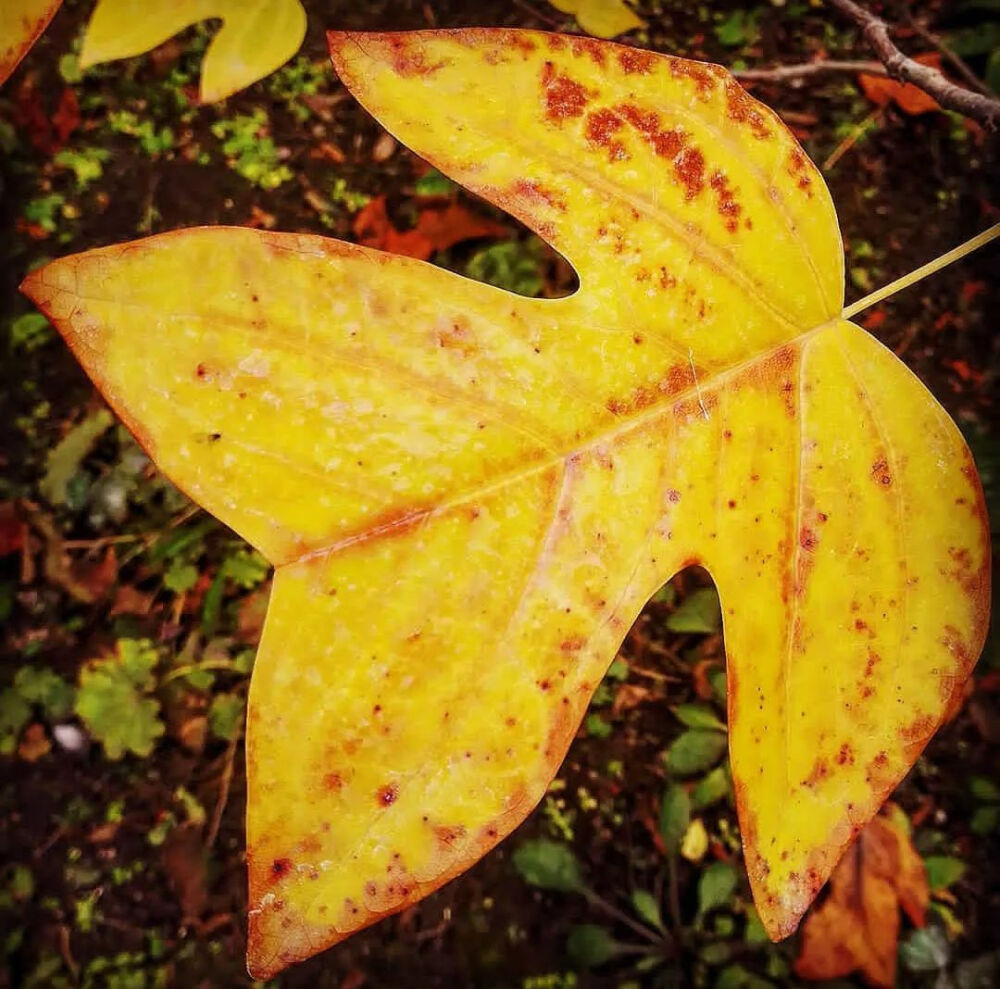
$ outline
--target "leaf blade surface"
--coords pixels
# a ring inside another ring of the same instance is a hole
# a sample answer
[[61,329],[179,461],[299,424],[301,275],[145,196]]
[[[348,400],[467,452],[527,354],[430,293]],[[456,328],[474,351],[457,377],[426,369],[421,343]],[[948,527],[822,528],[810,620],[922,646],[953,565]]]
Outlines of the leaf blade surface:
[[[222,228],[184,231],[58,261],[28,278],[25,288],[61,330],[110,401],[171,477],[279,566],[251,690],[248,725],[251,969],[263,977],[420,898],[467,867],[520,822],[545,791],[611,658],[645,601],[678,569],[700,562],[719,587],[728,655],[730,751],[748,869],[761,918],[773,938],[788,934],[850,841],[917,756],[981,648],[988,598],[988,532],[976,470],[956,428],[903,364],[840,315],[843,256],[833,206],[821,178],[774,115],[744,94],[723,70],[601,43],[526,32],[464,31],[330,36],[335,63],[345,82],[385,126],[441,170],[529,224],[578,268],[582,289],[567,300],[526,300],[415,261],[314,237]],[[484,95],[485,72],[505,85]]]

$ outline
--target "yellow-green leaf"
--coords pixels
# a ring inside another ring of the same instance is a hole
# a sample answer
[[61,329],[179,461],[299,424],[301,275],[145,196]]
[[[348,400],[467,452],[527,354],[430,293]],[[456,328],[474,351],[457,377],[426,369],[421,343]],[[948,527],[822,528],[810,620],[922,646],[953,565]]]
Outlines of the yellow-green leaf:
[[551,5],[562,12],[574,15],[581,28],[589,34],[602,38],[611,38],[644,26],[644,23],[624,0],[549,0]]
[[5,0],[0,6],[0,86],[5,82],[46,27],[61,4],[61,0]]
[[580,291],[564,300],[525,299],[417,261],[311,236],[225,228],[185,230],[57,261],[27,277],[24,288],[63,333],[115,409],[176,484],[254,544],[277,567],[268,617],[253,675],[248,718],[250,968],[262,978],[417,900],[469,866],[519,823],[544,794],[613,655],[643,605],[679,568],[700,563],[719,587],[728,657],[730,760],[749,876],[760,915],[772,938],[789,934],[847,845],[920,753],[981,649],[989,606],[989,538],[978,475],[958,430],[906,366],[843,316],[843,253],[833,205],[820,175],[779,120],[719,67],[535,32],[467,30],[330,37],[341,79],[387,129],[453,179],[518,217],[568,258],[580,275]]
[[209,45],[202,66],[200,100],[205,103],[220,100],[250,85],[274,71],[295,54],[305,36],[306,16],[299,0],[175,0],[151,3],[146,0],[99,0],[87,28],[79,63],[82,68],[143,53],[159,45],[189,25],[211,18],[222,18],[222,26]]

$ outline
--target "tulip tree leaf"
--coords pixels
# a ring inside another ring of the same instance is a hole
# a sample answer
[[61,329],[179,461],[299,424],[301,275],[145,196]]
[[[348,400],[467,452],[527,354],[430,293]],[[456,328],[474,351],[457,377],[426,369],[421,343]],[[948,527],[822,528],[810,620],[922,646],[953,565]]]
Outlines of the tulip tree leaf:
[[170,479],[248,540],[278,569],[250,691],[247,737],[251,972],[262,979],[424,896],[480,858],[523,819],[544,794],[610,661],[645,602],[679,569],[700,563],[718,586],[725,635],[732,776],[749,877],[762,922],[774,939],[789,934],[857,831],[872,816],[930,738],[981,649],[989,610],[989,535],[979,477],[960,433],[912,372],[843,314],[843,253],[835,211],[821,176],[780,121],[720,68],[586,39],[517,31],[329,35],[342,81],[388,130],[443,173],[523,221],[575,265],[582,287],[567,299],[526,299],[414,260],[313,236],[227,228],[183,230],[58,260],[28,276],[23,288],[61,331],[111,403]]
[[13,72],[24,56],[44,30],[61,4],[62,0],[5,0],[0,7],[0,86],[4,83]]
[[223,24],[209,45],[203,61],[200,94],[202,103],[215,102],[233,94],[275,71],[298,51],[306,31],[306,16],[299,0],[172,0],[168,3],[150,3],[146,0],[99,0],[87,28],[79,61],[80,69],[108,61],[134,56],[153,49],[189,25],[211,18],[222,18]]

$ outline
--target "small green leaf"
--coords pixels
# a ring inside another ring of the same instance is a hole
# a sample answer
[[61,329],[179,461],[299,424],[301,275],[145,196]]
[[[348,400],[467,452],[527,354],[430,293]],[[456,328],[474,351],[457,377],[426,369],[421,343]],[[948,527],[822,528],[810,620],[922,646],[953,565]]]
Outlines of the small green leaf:
[[744,933],[744,939],[745,943],[751,946],[757,946],[766,944],[769,940],[765,929],[756,910],[752,906],[747,909],[747,921]]
[[15,902],[24,903],[33,897],[35,890],[35,880],[32,872],[28,867],[19,864],[12,867],[10,878],[7,883],[7,889]]
[[699,956],[704,963],[713,967],[722,965],[729,960],[731,954],[729,946],[724,942],[717,942],[704,945],[699,952]]
[[932,926],[913,931],[899,946],[899,959],[905,967],[914,972],[936,971],[945,967],[949,961],[950,951],[946,937],[939,927]]
[[57,506],[67,504],[67,486],[96,441],[113,424],[113,417],[108,409],[100,409],[90,415],[76,426],[49,452],[46,462],[46,471],[39,484],[40,492],[50,504]]
[[1000,788],[994,782],[987,778],[978,776],[970,779],[969,784],[969,789],[973,796],[978,800],[989,803],[996,802],[1000,802]]
[[583,891],[584,887],[579,864],[571,849],[563,844],[544,839],[537,839],[523,844],[514,852],[513,863],[521,877],[531,885],[544,889],[565,892]]
[[705,775],[695,786],[691,793],[692,809],[700,811],[727,797],[731,791],[731,786],[726,766],[718,766]]
[[667,630],[677,633],[706,634],[718,632],[721,628],[721,610],[717,593],[715,588],[700,588],[688,595],[666,621]]
[[178,594],[183,593],[193,588],[198,578],[198,570],[194,565],[182,563],[178,560],[174,560],[170,567],[164,575],[163,582],[167,589]]
[[158,660],[156,651],[147,640],[120,639],[114,656],[90,662],[81,671],[75,706],[75,710],[93,736],[102,742],[109,759],[120,759],[127,751],[146,757],[152,750],[156,739],[164,733],[164,727],[159,717],[159,703],[144,694],[154,685],[153,670]]
[[571,930],[567,940],[567,951],[572,960],[581,966],[589,968],[601,965],[612,959],[618,952],[618,946],[611,934],[604,928],[591,924],[575,925]]
[[691,808],[688,794],[684,787],[678,784],[672,784],[667,788],[662,799],[659,818],[659,826],[660,834],[669,852],[673,854],[677,852],[690,823]]
[[927,877],[928,887],[933,892],[946,889],[961,879],[965,872],[966,866],[962,860],[953,857],[943,856],[930,856],[924,859]]
[[585,728],[589,736],[600,739],[606,738],[613,734],[613,727],[598,714],[592,714],[587,716],[585,723]]
[[723,862],[715,862],[708,866],[701,875],[698,884],[698,910],[699,916],[703,916],[713,909],[730,904],[737,885],[737,875],[733,866]]
[[202,614],[201,618],[203,630],[206,636],[212,636],[219,622],[226,585],[226,575],[224,567],[220,567],[204,596],[202,604]]
[[626,680],[629,674],[629,668],[627,664],[619,659],[615,659],[610,665],[604,678],[618,682],[622,682]]
[[10,754],[14,752],[21,732],[31,716],[30,706],[15,688],[7,688],[0,692],[0,754]]
[[417,195],[424,196],[450,196],[457,187],[451,180],[435,169],[431,168],[416,181],[414,188]]
[[532,237],[525,241],[506,241],[488,246],[475,253],[468,261],[465,272],[468,277],[528,297],[534,297],[540,294],[544,286],[541,270],[542,244],[537,238]]
[[690,729],[678,737],[666,754],[666,765],[674,773],[683,777],[706,771],[717,763],[726,751],[727,745],[727,736],[717,731]]
[[638,889],[633,892],[631,900],[634,909],[639,917],[647,923],[656,928],[662,930],[663,924],[661,913],[657,900],[649,891]]
[[75,692],[74,686],[48,668],[26,666],[21,668],[15,676],[14,687],[27,702],[40,705],[49,719],[58,720],[67,716],[72,709]]
[[690,728],[709,729],[725,732],[727,727],[718,717],[712,709],[704,704],[689,704],[678,705],[674,710],[675,716],[686,726]]
[[974,813],[970,822],[970,828],[974,834],[982,836],[991,834],[1000,828],[1000,806],[985,806],[977,809]]
[[240,587],[246,590],[251,590],[258,586],[266,577],[270,569],[270,564],[259,554],[252,550],[246,550],[233,555],[226,558],[222,566],[222,570],[227,578],[231,579]]
[[208,715],[210,727],[214,735],[227,741],[233,740],[240,731],[245,704],[243,698],[236,694],[219,694],[214,697],[210,706]]

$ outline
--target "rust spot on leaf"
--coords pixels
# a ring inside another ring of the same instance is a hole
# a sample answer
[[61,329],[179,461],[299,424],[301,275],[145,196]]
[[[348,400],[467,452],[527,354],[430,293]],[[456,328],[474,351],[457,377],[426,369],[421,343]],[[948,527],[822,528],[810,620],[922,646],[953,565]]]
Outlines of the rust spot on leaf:
[[714,90],[718,79],[718,70],[707,64],[694,61],[678,59],[670,59],[670,73],[675,78],[686,78],[692,80],[696,86],[697,93],[700,99],[705,100],[709,98]]
[[397,74],[404,77],[424,76],[434,73],[447,64],[445,60],[430,64],[419,40],[415,40],[404,34],[390,34],[384,36],[385,40],[386,54],[393,69]]
[[727,79],[725,87],[726,95],[727,115],[729,119],[739,124],[747,126],[755,138],[764,139],[771,137],[772,131],[765,117],[754,100],[742,88],[734,79]]
[[853,750],[849,744],[844,743],[841,747],[836,758],[838,765],[843,766],[850,766],[854,764],[855,759]]
[[893,482],[892,476],[889,470],[887,459],[881,458],[872,464],[871,473],[872,477],[880,484],[884,486],[890,486]]
[[589,142],[607,150],[609,161],[613,162],[627,159],[629,157],[623,143],[613,137],[624,125],[620,116],[613,111],[605,108],[590,113],[587,118],[586,129],[586,136]]
[[644,50],[632,48],[625,48],[618,51],[618,60],[619,64],[626,75],[641,74],[648,74],[653,68],[655,56]]
[[821,757],[815,761],[812,769],[807,777],[803,782],[803,785],[813,788],[828,777],[830,774],[830,768],[828,763],[825,758]]
[[729,184],[727,176],[720,170],[716,170],[711,177],[710,184],[716,195],[718,213],[722,217],[727,231],[734,233],[738,230],[740,215],[743,207],[736,201],[733,190]]
[[445,848],[449,848],[462,838],[466,833],[466,829],[463,825],[443,826],[438,825],[433,827],[433,832],[438,843]]
[[571,52],[577,57],[586,56],[600,68],[604,68],[606,61],[607,45],[589,38],[575,36],[570,39]]
[[542,71],[541,80],[545,98],[547,117],[554,122],[560,122],[567,118],[581,117],[589,100],[586,89],[579,83],[564,74],[557,74],[552,62],[545,62]]
[[292,861],[288,858],[280,858],[273,861],[271,867],[271,873],[274,878],[279,879],[291,872],[294,867]]
[[525,200],[544,204],[563,213],[567,207],[565,199],[557,193],[534,180],[518,180],[513,187],[514,193]]
[[340,772],[328,772],[323,778],[323,785],[326,790],[334,793],[339,792],[342,788],[344,782]]
[[396,800],[398,796],[398,786],[395,782],[385,785],[378,790],[376,796],[377,803],[381,806],[386,807],[392,805]]
[[812,179],[807,158],[797,146],[789,154],[787,165],[788,174],[797,180],[798,188],[806,193],[807,197],[811,198],[813,194],[811,189]]

